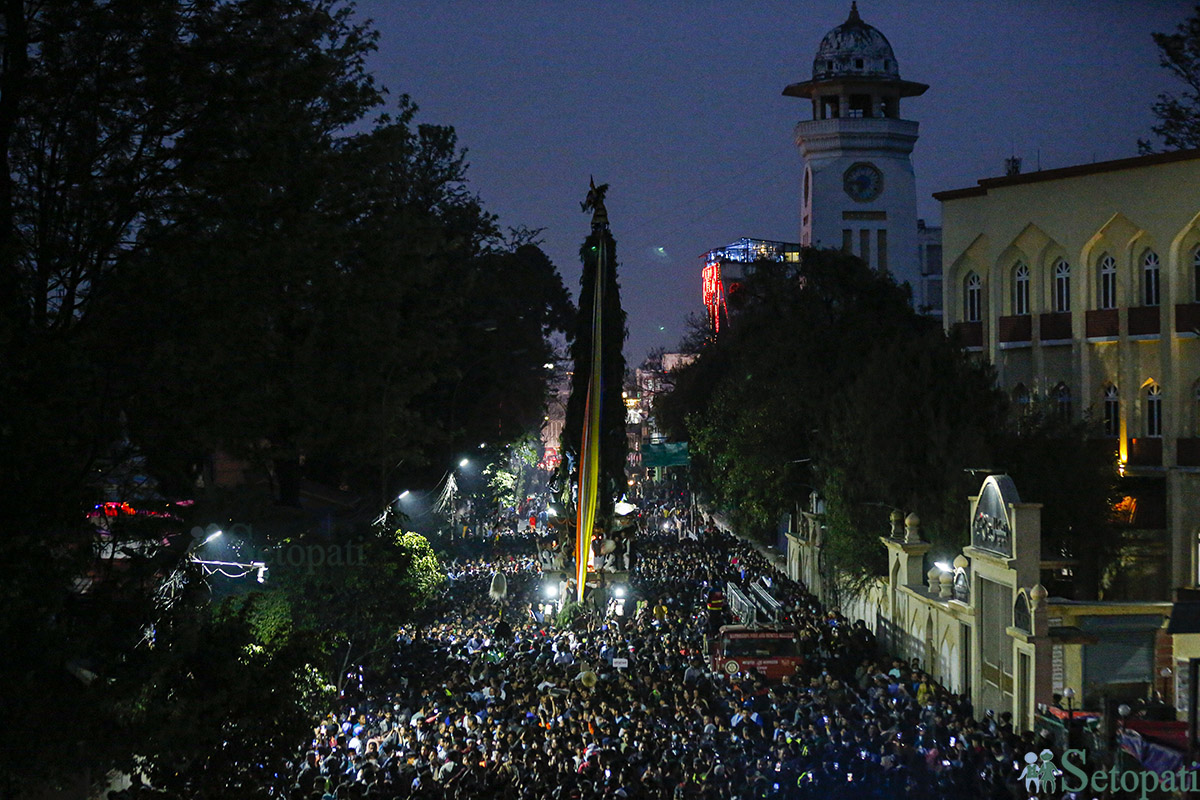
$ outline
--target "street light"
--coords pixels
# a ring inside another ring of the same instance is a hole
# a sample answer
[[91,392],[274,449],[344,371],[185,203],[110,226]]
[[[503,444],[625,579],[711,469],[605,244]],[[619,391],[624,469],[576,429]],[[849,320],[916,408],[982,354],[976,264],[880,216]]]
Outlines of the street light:
[[470,465],[469,459],[463,458],[459,463],[459,467],[464,468]]
[[402,500],[408,496],[410,495],[410,490],[405,490],[398,496],[398,500]]
[[210,542],[223,535],[223,530],[217,530],[211,534],[205,539],[203,543],[206,544]]
[[1067,701],[1068,707],[1068,739],[1070,739],[1071,729],[1073,722],[1073,701],[1076,695],[1074,689],[1070,687],[1066,687],[1063,692],[1063,698]]

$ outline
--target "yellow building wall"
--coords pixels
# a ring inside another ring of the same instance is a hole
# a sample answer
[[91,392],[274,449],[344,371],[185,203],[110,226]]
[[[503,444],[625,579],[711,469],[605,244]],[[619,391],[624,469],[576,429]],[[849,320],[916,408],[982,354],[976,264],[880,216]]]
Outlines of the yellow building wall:
[[[981,181],[981,186],[942,194],[944,323],[948,329],[963,321],[964,279],[973,270],[983,280],[983,356],[995,363],[1000,387],[1010,396],[1018,382],[1044,395],[1061,380],[1071,389],[1073,413],[1100,416],[1105,385],[1116,384],[1120,397],[1123,458],[1130,454],[1129,439],[1147,436],[1146,385],[1152,380],[1162,389],[1162,466],[1130,468],[1132,474],[1177,476],[1168,481],[1169,586],[1161,587],[1164,600],[1171,586],[1195,586],[1200,567],[1196,535],[1200,527],[1200,503],[1184,503],[1169,493],[1190,485],[1199,468],[1178,466],[1177,437],[1200,437],[1200,342],[1193,333],[1175,334],[1176,304],[1190,304],[1200,298],[1194,266],[1200,235],[1200,151],[1191,151]],[[1012,313],[1012,267],[1019,259],[1030,269],[1030,308],[1036,333],[1040,315],[1054,311],[1054,263],[1060,257],[1070,264],[1071,345],[1042,345],[1036,340],[1027,348],[1004,349],[998,340],[998,316]],[[1087,340],[1086,311],[1098,309],[1098,263],[1105,254],[1115,259],[1120,326],[1115,342]],[[1151,249],[1160,257],[1159,336],[1147,339],[1129,336],[1129,309],[1144,305],[1142,258]]]

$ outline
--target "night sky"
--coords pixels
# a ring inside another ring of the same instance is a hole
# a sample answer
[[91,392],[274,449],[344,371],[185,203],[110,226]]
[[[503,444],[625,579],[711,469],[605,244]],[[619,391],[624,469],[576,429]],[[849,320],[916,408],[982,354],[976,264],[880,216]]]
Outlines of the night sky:
[[[626,361],[636,366],[651,347],[676,345],[689,312],[701,310],[699,254],[743,236],[798,241],[800,156],[792,141],[793,124],[810,116],[809,102],[781,96],[784,85],[811,77],[812,57],[823,34],[846,19],[850,0],[702,2],[498,2],[487,0],[358,0],[360,15],[374,20],[382,38],[371,69],[393,94],[410,93],[421,109],[418,120],[453,125],[469,155],[471,185],[504,226],[543,228],[544,247],[574,293],[580,281],[578,251],[590,219],[578,210],[590,175],[610,185],[607,204],[618,249],[623,301],[629,316]],[[1169,0],[860,0],[861,17],[889,37],[904,78],[931,84],[926,95],[902,103],[902,117],[919,121],[921,137],[914,152],[919,215],[937,225],[941,211],[929,194],[1001,174],[1004,158],[1016,153],[1028,171],[1136,155],[1136,140],[1149,135],[1151,103],[1159,92],[1181,88],[1160,65],[1150,32],[1170,32],[1191,13],[1191,4]]]

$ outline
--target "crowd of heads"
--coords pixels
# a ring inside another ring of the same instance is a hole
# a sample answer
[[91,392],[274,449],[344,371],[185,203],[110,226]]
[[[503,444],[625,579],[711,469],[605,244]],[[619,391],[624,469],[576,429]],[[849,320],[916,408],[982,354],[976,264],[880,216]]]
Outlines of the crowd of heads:
[[[723,800],[731,798],[1009,798],[1016,791],[1019,759],[1036,745],[1031,736],[1014,730],[1009,716],[976,718],[969,699],[942,691],[917,664],[880,656],[868,627],[822,607],[804,586],[779,575],[755,549],[710,527],[683,531],[655,527],[640,534],[624,607],[574,616],[572,624],[560,626],[546,610],[534,539],[509,535],[475,547],[448,566],[453,577],[442,615],[424,630],[401,630],[391,672],[351,688],[337,709],[317,725],[297,767],[291,797],[297,800],[341,800],[345,798],[443,798]],[[794,674],[773,685],[758,676],[714,674],[707,660],[709,627],[705,599],[728,581],[745,585],[766,576],[782,605],[786,624],[799,629],[803,661]],[[503,603],[488,598],[489,583],[497,570],[506,573],[509,592]]]

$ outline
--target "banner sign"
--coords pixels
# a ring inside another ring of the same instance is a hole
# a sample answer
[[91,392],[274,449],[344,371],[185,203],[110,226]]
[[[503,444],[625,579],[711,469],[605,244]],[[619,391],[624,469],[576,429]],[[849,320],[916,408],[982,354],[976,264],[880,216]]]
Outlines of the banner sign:
[[1021,502],[1012,480],[1007,476],[988,476],[984,482],[973,512],[971,525],[972,545],[977,548],[1006,557],[1012,557],[1013,553],[1012,534],[1013,530],[1007,507]]
[[647,468],[681,466],[687,466],[689,462],[688,442],[666,443],[656,444],[648,443],[643,446],[642,455],[643,466]]

